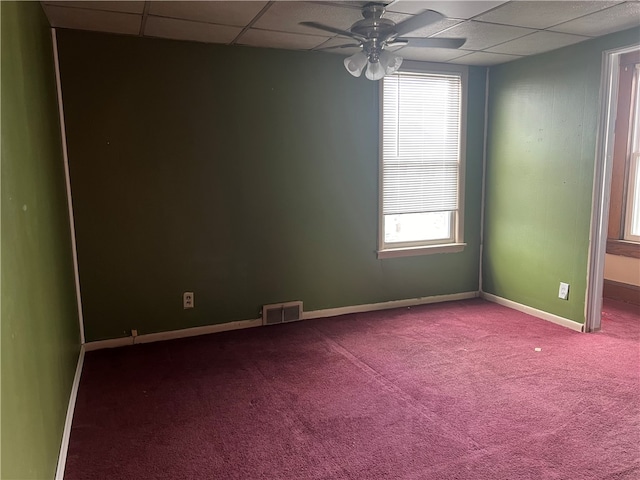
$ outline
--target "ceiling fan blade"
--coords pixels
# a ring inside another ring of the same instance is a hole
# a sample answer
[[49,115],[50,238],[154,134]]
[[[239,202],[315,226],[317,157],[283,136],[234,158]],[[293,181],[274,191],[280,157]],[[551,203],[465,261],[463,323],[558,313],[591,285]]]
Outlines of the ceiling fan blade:
[[352,33],[352,32],[336,28],[316,22],[311,22],[305,21],[298,24],[302,25],[333,33],[355,39],[360,40],[365,40],[362,36]]
[[334,46],[317,48],[315,49],[319,51],[335,49],[349,48],[360,47],[360,44],[345,44],[343,45]]
[[388,43],[386,43],[386,47],[396,47],[405,46],[409,43],[409,39],[403,38],[401,39],[396,39]]
[[442,14],[432,10],[426,10],[405,20],[395,25],[395,31],[397,36],[401,36],[423,27],[429,25],[445,18]]
[[394,42],[403,41],[408,41],[407,46],[411,47],[430,48],[459,48],[466,42],[466,38],[416,38],[404,37],[395,39]]

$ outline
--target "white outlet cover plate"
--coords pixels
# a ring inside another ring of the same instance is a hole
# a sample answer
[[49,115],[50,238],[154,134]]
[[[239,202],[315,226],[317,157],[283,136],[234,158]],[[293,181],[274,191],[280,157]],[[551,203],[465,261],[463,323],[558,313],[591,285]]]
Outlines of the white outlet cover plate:
[[186,309],[190,308],[194,308],[194,293],[192,292],[184,292],[183,295],[183,308]]
[[560,284],[558,296],[561,299],[565,300],[568,298],[569,288],[569,284],[561,282]]

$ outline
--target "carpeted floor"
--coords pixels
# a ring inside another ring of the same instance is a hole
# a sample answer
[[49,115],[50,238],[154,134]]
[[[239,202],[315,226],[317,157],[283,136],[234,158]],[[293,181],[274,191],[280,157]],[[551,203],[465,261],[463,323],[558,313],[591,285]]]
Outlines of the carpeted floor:
[[475,479],[640,479],[640,313],[637,307],[606,301],[602,332],[584,335],[479,299],[309,321],[87,353],[72,428],[65,479]]

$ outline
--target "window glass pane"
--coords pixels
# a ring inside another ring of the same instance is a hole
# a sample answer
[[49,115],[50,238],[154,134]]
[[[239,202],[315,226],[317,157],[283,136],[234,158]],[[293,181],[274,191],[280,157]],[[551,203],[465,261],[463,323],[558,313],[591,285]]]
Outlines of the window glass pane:
[[429,212],[425,213],[417,213],[384,215],[385,243],[413,242],[418,241],[450,240],[451,235],[451,224],[452,212]]

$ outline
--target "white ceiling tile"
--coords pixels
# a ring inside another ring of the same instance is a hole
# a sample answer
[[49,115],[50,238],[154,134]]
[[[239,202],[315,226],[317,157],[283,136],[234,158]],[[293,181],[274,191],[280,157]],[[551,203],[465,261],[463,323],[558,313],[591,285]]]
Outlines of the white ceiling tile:
[[533,1],[527,0],[510,2],[476,18],[481,21],[526,27],[544,29],[611,6],[620,2],[600,1]]
[[142,16],[134,14],[103,11],[87,9],[63,7],[51,5],[44,5],[44,10],[52,27],[98,31],[125,34],[138,34],[140,29]]
[[411,32],[406,35],[408,37],[428,37],[452,27],[461,23],[463,20],[447,19],[443,19],[443,20],[436,22],[425,27],[420,28]]
[[142,14],[144,9],[144,1],[48,1],[42,2],[46,5],[65,6],[70,7],[90,9],[128,13],[135,13]]
[[501,44],[486,50],[489,52],[517,55],[532,55],[552,50],[583,41],[588,39],[588,37],[546,31],[544,32],[537,32],[530,35]]
[[498,6],[506,2],[504,1],[478,1],[474,0],[468,1],[431,1],[409,0],[397,0],[388,6],[389,11],[412,14],[415,14],[427,9],[434,10],[448,17],[460,19],[469,19]]
[[[340,6],[347,8],[351,8],[360,9],[369,3],[372,3],[369,1],[354,1],[350,0],[326,1],[319,0],[312,3]],[[392,0],[378,2],[388,4]]]
[[489,66],[509,62],[523,57],[520,56],[494,53],[482,52],[472,52],[467,55],[462,56],[450,61],[450,63],[479,66]]
[[426,61],[441,62],[445,62],[463,55],[464,53],[457,49],[429,48],[405,47],[396,51],[396,54],[402,57],[406,60]]
[[276,48],[300,50],[305,50],[312,49],[320,45],[326,41],[328,37],[312,35],[305,35],[292,33],[276,32],[251,28],[243,34],[236,43],[242,45],[246,45],[260,47]]
[[206,23],[152,16],[148,16],[145,26],[144,35],[147,36],[212,43],[229,43],[235,39],[243,29],[239,27],[215,25]]
[[246,26],[264,7],[268,3],[264,1],[154,1],[150,3],[149,13],[153,15],[210,23],[221,25],[242,26]]
[[[239,44],[265,47],[309,50],[349,43],[350,39],[299,25],[302,21],[314,21],[347,30],[362,17],[361,9],[368,1],[148,1],[45,1],[41,2],[52,26],[126,34],[139,34],[142,22],[142,14],[146,4],[149,10],[144,35],[151,36],[214,43],[231,43],[240,35]],[[509,2],[484,0],[380,0],[388,6],[385,17],[397,23],[426,9],[436,10],[449,17],[412,32],[406,36],[424,38],[434,36],[441,38],[454,37],[468,38],[462,50],[390,47],[409,60],[491,65],[510,61],[514,56],[533,55],[582,41],[588,38],[640,25],[640,1],[586,1],[578,0],[548,1],[514,0]],[[357,46],[343,49],[323,50],[331,54],[350,55],[360,50]],[[532,29],[547,29],[543,32],[531,33]],[[242,34],[242,27],[253,26]]]
[[[253,27],[266,30],[291,32],[308,34],[323,35],[321,30],[298,24],[305,21],[314,21],[347,31],[354,23],[363,18],[359,9],[345,8],[340,6],[292,1],[275,2],[253,25]],[[325,36],[333,36],[332,33]]]
[[549,30],[567,33],[594,36],[598,36],[629,28],[636,26],[640,26],[640,2],[628,2],[567,22],[553,27]]
[[467,42],[463,46],[465,50],[480,50],[533,33],[535,30],[519,27],[489,24],[473,21],[466,21],[434,36],[439,37],[467,38]]

